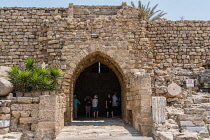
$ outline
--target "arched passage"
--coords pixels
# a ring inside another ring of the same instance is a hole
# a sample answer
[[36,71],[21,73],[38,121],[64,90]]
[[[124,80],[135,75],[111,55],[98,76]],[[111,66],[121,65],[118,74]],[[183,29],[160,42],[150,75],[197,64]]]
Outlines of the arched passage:
[[121,104],[122,118],[125,118],[126,110],[126,96],[125,98],[126,89],[125,76],[122,70],[116,62],[110,57],[105,54],[102,53],[97,51],[97,52],[92,53],[87,56],[80,61],[76,66],[70,80],[71,85],[70,86],[69,102],[65,116],[65,122],[68,123],[72,121],[73,117],[73,96],[75,92],[76,83],[79,77],[84,70],[90,66],[98,62],[100,62],[110,68],[116,76],[118,80],[120,85],[121,97]]
[[[82,71],[76,82],[74,95],[76,95],[78,100],[82,103],[81,104],[78,111],[78,117],[82,117],[86,116],[85,108],[85,104],[84,100],[86,96],[94,97],[94,95],[98,95],[99,105],[99,116],[105,116],[106,114],[106,102],[107,94],[109,93],[112,95],[116,92],[119,99],[121,99],[121,89],[119,81],[112,69],[103,64],[99,62],[96,63],[84,69],[83,73]],[[119,100],[118,105],[115,111],[114,112],[114,116],[120,116],[121,108],[121,100]]]

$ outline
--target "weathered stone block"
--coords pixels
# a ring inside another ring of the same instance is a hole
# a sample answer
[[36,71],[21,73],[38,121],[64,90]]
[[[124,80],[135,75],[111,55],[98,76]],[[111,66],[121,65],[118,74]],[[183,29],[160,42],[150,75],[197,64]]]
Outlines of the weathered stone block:
[[39,122],[38,124],[38,128],[41,129],[55,129],[55,122]]
[[11,108],[12,111],[21,110],[23,109],[22,104],[13,104],[12,103]]
[[182,133],[180,134],[175,134],[173,138],[175,140],[197,140],[198,136],[197,133]]
[[22,107],[23,105],[23,110],[26,111],[28,111],[26,110],[30,111],[34,109],[38,109],[38,106],[40,105],[36,104],[23,104]]
[[[0,139],[3,140],[3,135],[7,134],[9,132],[9,128],[2,128],[0,129]],[[2,135],[2,137],[1,136]],[[2,138],[2,139],[1,139]]]
[[28,104],[32,103],[32,98],[30,97],[17,97],[17,102],[19,103]]
[[10,120],[0,120],[0,128],[3,128],[11,126],[10,125]]
[[5,114],[6,114],[10,113],[10,107],[0,107],[0,113]]
[[200,126],[197,126],[193,127],[186,127],[186,130],[194,132],[206,131],[208,130],[204,127]]
[[165,122],[165,114],[166,102],[166,98],[164,97],[152,97],[152,107],[153,121],[154,123],[161,124]]
[[12,111],[12,116],[18,118],[20,117],[20,111]]
[[37,123],[38,119],[37,121],[37,118],[33,117],[28,117],[24,118],[22,117],[18,120],[20,120],[20,123],[24,124],[28,124]]
[[193,121],[180,121],[180,125],[181,127],[192,126],[196,126],[191,122]]
[[11,91],[12,93],[13,87],[13,86],[11,82],[5,79],[0,77],[0,96],[5,96],[9,94]]
[[173,136],[172,132],[158,132],[158,138],[161,140],[173,140]]
[[31,111],[21,111],[20,114],[21,112],[21,117],[31,117]]
[[0,120],[10,120],[10,114],[0,114]]

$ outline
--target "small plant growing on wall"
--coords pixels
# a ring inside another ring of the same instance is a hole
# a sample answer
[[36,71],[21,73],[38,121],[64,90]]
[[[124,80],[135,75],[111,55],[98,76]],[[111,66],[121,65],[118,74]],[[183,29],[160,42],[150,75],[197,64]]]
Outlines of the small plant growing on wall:
[[34,64],[35,60],[31,58],[27,58],[25,61],[25,66],[24,68],[18,67],[20,66],[14,65],[15,66],[11,67],[11,71],[8,72],[10,80],[15,86],[15,91],[25,92],[38,91],[52,91],[56,89],[56,86],[58,81],[61,77],[62,73],[58,68],[54,67],[43,67],[35,66]]
[[198,140],[203,140],[203,138],[202,137],[198,137]]

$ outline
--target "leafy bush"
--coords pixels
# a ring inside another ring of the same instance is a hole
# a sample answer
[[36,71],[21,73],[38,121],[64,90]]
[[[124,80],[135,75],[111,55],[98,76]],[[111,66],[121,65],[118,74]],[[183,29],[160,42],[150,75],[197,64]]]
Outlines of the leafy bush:
[[51,91],[56,89],[57,81],[61,78],[62,72],[58,69],[55,67],[42,67],[34,66],[34,59],[28,58],[27,58],[25,62],[25,68],[21,69],[21,67],[14,65],[8,73],[11,81],[15,86],[15,90],[18,91],[24,92],[37,91]]

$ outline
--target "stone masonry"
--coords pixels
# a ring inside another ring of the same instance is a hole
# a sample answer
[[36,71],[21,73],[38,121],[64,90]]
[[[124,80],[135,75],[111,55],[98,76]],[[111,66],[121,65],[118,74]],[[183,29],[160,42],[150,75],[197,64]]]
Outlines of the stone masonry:
[[[121,86],[122,118],[129,123],[144,136],[150,136],[152,135],[158,139],[162,133],[167,128],[165,124],[161,124],[165,127],[154,127],[152,117],[151,100],[152,96],[162,96],[166,97],[167,107],[176,107],[182,110],[184,114],[189,114],[195,117],[197,113],[195,109],[194,114],[190,114],[195,107],[202,108],[200,113],[208,115],[209,109],[207,105],[197,106],[196,97],[192,99],[188,96],[189,91],[184,84],[187,78],[199,79],[195,82],[196,87],[192,89],[193,93],[210,91],[208,75],[209,75],[210,43],[210,21],[173,21],[163,20],[152,22],[139,20],[138,10],[123,3],[121,6],[86,6],[69,4],[69,8],[32,8],[8,7],[0,8],[0,66],[12,66],[13,64],[22,65],[26,57],[31,57],[36,59],[36,63],[40,64],[57,65],[64,73],[63,79],[59,83],[58,89],[55,95],[40,95],[36,97],[21,97],[23,94],[19,97],[14,97],[10,100],[4,101],[0,101],[1,123],[5,123],[4,128],[0,130],[1,132],[12,131],[23,131],[24,137],[31,139],[35,138],[40,139],[47,136],[52,136],[51,139],[55,138],[62,128],[73,120],[72,116],[73,108],[73,95],[77,79],[82,71],[89,66],[97,62],[101,62],[113,70],[117,77]],[[168,96],[167,86],[174,82],[181,87],[182,91],[179,96],[173,97]],[[190,130],[195,128],[187,128],[180,124],[181,121],[193,121],[181,119],[177,122],[176,118],[170,118],[170,116],[165,120],[171,122],[175,131],[180,133],[179,129],[184,130]],[[209,131],[209,117],[205,117],[201,122],[192,122],[196,126],[201,125],[205,127],[205,132],[196,132],[196,136],[206,136]],[[183,102],[191,103],[189,107],[184,106]],[[175,139],[179,139],[178,134],[173,136],[169,135]],[[99,35],[96,38],[92,36],[94,34]],[[50,114],[45,114],[46,110]]]

